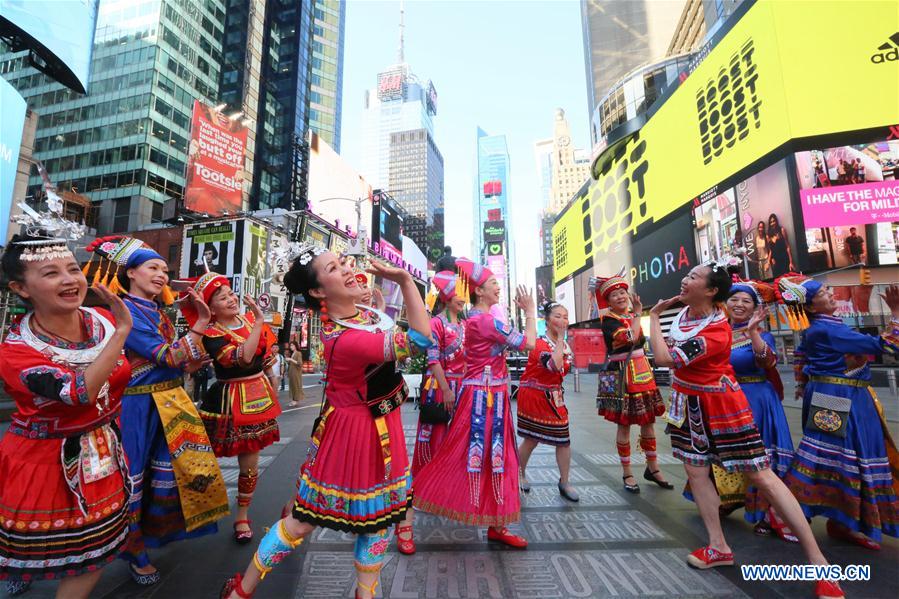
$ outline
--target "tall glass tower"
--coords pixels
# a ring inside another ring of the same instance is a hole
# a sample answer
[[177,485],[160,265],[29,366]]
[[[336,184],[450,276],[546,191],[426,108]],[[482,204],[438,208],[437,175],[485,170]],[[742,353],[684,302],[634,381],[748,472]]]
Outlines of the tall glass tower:
[[[99,7],[89,91],[85,96],[74,93],[28,66],[23,53],[0,54],[0,72],[27,100],[30,108],[40,115],[34,156],[44,162],[58,188],[86,194],[99,209],[98,233],[126,232],[146,223],[161,220],[165,200],[182,197],[193,99],[217,105],[222,46],[225,35],[225,0],[190,3],[177,0],[104,0]],[[40,194],[40,177],[31,177],[28,195]]]
[[[479,127],[477,131],[477,186],[474,201],[475,244],[478,250],[477,257],[501,279],[503,293],[501,302],[507,310],[511,291],[514,287],[515,275],[514,243],[510,243],[509,231],[512,227],[509,200],[510,159],[505,135],[490,135]],[[484,225],[490,221],[502,221],[504,225],[502,240],[485,240]]]
[[339,154],[340,148],[344,39],[346,2],[339,0],[315,0],[313,14],[312,63],[310,86],[310,119],[309,126]]

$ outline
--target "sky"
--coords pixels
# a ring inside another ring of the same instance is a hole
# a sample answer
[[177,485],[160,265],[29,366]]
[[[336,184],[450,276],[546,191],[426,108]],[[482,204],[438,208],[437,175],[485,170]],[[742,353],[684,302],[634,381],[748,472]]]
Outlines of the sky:
[[[522,0],[409,0],[405,2],[405,61],[421,80],[432,79],[439,97],[435,125],[436,143],[444,158],[445,182],[446,237],[456,256],[469,254],[473,235],[472,212],[475,190],[478,125],[490,135],[506,134],[510,157],[509,209],[514,228],[509,232],[516,242],[518,281],[533,286],[534,268],[540,264],[539,215],[542,207],[534,148],[535,141],[551,138],[555,108],[564,108],[572,130],[572,140],[577,148],[589,148],[589,124],[579,2],[575,0],[532,1]],[[399,1],[348,0],[346,10],[342,112],[341,156],[360,171],[363,150],[362,127],[364,90],[375,88],[377,74],[397,62],[399,31]]]

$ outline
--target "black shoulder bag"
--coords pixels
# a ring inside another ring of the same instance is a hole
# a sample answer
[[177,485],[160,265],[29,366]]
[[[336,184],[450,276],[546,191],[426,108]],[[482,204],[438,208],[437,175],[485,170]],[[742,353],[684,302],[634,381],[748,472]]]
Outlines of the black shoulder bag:
[[[420,413],[419,419],[422,424],[434,425],[437,424],[447,424],[451,418],[450,414],[443,402],[426,402],[427,397],[424,382],[426,379],[427,370],[423,375],[422,393],[420,395],[419,407]],[[443,358],[442,348],[438,347],[440,351],[440,360],[445,374],[445,364]],[[436,376],[433,383],[437,384]]]

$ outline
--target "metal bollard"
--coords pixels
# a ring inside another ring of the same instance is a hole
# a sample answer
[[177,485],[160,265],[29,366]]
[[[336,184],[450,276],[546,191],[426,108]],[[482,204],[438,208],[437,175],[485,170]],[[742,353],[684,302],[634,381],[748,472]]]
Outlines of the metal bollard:
[[[574,392],[580,392],[580,387],[579,370],[576,366],[574,369]],[[895,383],[895,374],[892,381]]]
[[897,377],[896,370],[891,368],[887,371],[888,381],[891,393],[894,398],[897,394]]

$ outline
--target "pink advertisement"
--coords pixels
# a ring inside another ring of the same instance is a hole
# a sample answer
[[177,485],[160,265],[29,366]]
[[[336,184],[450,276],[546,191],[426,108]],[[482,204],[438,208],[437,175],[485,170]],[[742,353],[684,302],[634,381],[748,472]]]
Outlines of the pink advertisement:
[[836,226],[849,222],[863,224],[899,221],[899,181],[893,180],[880,181],[800,190],[801,204],[806,228],[820,228]]

